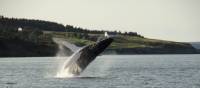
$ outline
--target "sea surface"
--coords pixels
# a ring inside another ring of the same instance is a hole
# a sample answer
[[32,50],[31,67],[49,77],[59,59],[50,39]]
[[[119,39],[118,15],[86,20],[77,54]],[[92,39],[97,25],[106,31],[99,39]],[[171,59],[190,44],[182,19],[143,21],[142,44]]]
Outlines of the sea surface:
[[37,57],[15,58],[0,58],[0,88],[200,88],[200,55],[107,55],[103,56],[100,56],[95,59],[81,75],[77,77],[63,78],[56,78],[55,76],[64,61],[67,57],[60,58],[54,57]]

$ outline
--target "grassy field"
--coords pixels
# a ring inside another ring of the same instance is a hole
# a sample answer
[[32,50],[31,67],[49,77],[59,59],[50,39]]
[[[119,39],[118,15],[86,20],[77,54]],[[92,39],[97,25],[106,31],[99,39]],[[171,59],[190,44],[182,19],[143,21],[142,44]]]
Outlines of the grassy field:
[[[172,46],[185,47],[190,46],[189,44],[177,42],[169,41],[159,40],[155,39],[151,39],[135,36],[116,35],[115,39],[114,37],[114,42],[111,44],[109,48],[115,49],[118,48],[142,48],[149,47],[147,48],[156,47],[164,47],[169,45]],[[65,39],[66,41],[70,42],[79,46],[82,46],[90,44],[95,42],[96,41],[97,41],[98,37],[103,37],[103,34],[88,34],[89,36],[88,38],[84,38],[84,37],[81,38],[76,35],[81,35],[81,33],[76,33],[76,34],[68,32],[49,32],[46,34],[49,34],[53,36],[53,37]],[[91,38],[93,38],[97,40],[92,40]]]

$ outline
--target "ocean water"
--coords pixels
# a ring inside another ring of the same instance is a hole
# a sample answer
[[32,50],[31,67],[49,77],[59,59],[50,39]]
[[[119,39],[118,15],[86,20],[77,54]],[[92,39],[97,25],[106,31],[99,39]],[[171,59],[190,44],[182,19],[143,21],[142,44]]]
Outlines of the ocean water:
[[44,57],[39,57],[17,58],[0,58],[0,88],[200,88],[200,55],[106,55],[104,56],[100,56],[95,59],[81,75],[77,77],[65,78],[56,78],[55,76],[61,65],[66,58]]

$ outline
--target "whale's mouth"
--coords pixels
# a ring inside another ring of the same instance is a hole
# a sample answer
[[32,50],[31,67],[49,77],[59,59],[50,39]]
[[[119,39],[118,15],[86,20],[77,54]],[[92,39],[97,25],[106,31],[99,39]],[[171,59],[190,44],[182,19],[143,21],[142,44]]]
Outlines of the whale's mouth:
[[80,73],[84,71],[84,70],[96,57],[97,56],[101,53],[112,43],[113,39],[111,38],[106,38],[102,40],[90,45],[87,45],[81,48],[75,52],[63,63],[63,65],[60,70],[57,74],[56,77],[60,78],[75,77],[79,75],[80,75]]

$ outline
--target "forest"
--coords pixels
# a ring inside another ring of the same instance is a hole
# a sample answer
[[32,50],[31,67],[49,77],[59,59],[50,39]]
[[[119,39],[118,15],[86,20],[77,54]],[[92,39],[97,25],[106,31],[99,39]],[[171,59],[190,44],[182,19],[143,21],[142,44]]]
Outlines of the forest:
[[29,29],[45,31],[49,31],[64,32],[71,32],[88,33],[97,34],[101,34],[105,32],[107,32],[111,34],[117,34],[124,35],[135,36],[144,37],[140,35],[136,32],[126,32],[122,33],[122,32],[116,30],[116,31],[99,30],[95,30],[85,29],[80,27],[76,27],[68,24],[66,25],[61,24],[54,22],[40,20],[30,19],[14,18],[10,18],[2,16],[0,16],[0,24],[1,32],[3,32],[3,30],[9,31],[7,30],[13,31],[17,30],[20,26],[23,29]]

